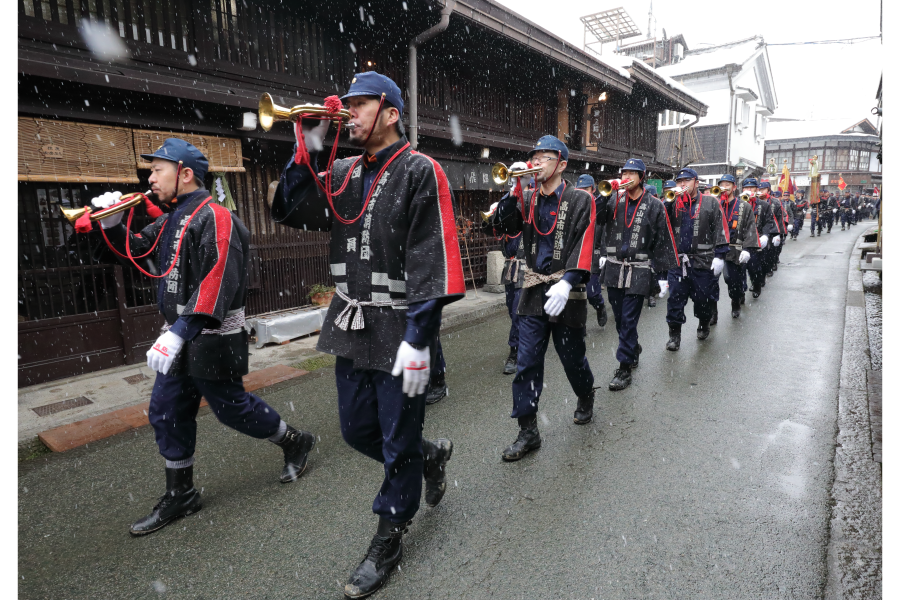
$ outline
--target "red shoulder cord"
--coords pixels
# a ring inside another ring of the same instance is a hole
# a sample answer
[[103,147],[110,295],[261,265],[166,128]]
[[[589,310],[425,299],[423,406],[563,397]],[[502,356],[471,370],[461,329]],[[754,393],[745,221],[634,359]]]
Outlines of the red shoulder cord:
[[169,268],[164,274],[158,276],[147,272],[136,263],[135,259],[145,257],[151,253],[156,247],[162,236],[163,231],[169,220],[168,218],[157,236],[156,240],[150,250],[146,253],[136,257],[131,254],[130,247],[130,231],[134,208],[130,209],[126,227],[126,254],[124,255],[117,251],[110,242],[105,232],[101,227],[102,234],[107,244],[116,255],[122,258],[127,258],[140,272],[149,277],[154,278],[163,278],[167,277],[177,263],[184,234],[194,216],[211,200],[211,195],[201,203],[192,213],[186,223],[178,240],[175,255]]
[[554,231],[558,221],[559,213],[559,208],[561,205],[562,197],[566,188],[566,183],[564,179],[563,184],[563,192],[560,194],[555,218],[552,227],[545,233],[540,231],[534,219],[535,196],[540,192],[537,188],[534,192],[530,203],[529,220],[527,222],[533,225],[534,229],[539,235],[546,236],[550,235]]

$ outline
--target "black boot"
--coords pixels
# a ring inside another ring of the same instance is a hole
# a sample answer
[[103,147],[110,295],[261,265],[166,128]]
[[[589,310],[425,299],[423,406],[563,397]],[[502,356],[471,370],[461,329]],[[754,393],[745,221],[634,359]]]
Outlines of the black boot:
[[697,331],[697,340],[703,340],[707,339],[710,333],[710,326],[709,321],[705,323],[701,321],[699,324]]
[[345,596],[351,598],[362,598],[378,590],[386,581],[390,573],[402,558],[402,535],[408,531],[409,522],[397,524],[380,517],[377,531],[370,544],[366,556],[350,577],[344,589]]
[[733,318],[739,318],[740,316],[741,304],[743,303],[739,300],[732,299],[731,303],[731,307],[732,311],[731,314]]
[[652,294],[648,297],[648,307],[651,308],[656,307],[657,303],[656,299],[656,295]]
[[669,339],[666,345],[666,349],[670,351],[678,351],[680,347],[681,335],[681,324],[675,323],[669,323]]
[[609,389],[612,391],[618,391],[626,388],[632,383],[631,369],[631,365],[624,363],[620,363],[620,367],[615,371],[613,379],[609,382]]
[[305,472],[308,464],[308,456],[315,444],[315,436],[309,432],[297,430],[288,424],[284,439],[276,444],[281,447],[284,453],[285,461],[280,480],[283,484],[295,481]]
[[516,461],[522,458],[529,452],[537,449],[541,447],[541,440],[537,425],[537,415],[533,415],[526,417],[520,417],[518,421],[520,428],[518,436],[515,442],[502,451],[502,459],[507,462]]
[[439,380],[429,383],[426,393],[426,398],[425,402],[427,406],[436,403],[449,394],[449,391],[443,376]]
[[507,375],[511,374],[515,374],[517,370],[517,347],[511,347],[510,351],[503,370],[503,374]]
[[751,288],[752,296],[755,299],[759,297],[761,293],[761,288]]
[[578,397],[577,405],[573,419],[575,424],[581,425],[590,423],[593,417],[593,408],[595,397],[595,393],[592,389],[589,395]]
[[717,305],[713,305],[713,314],[711,319],[709,325],[712,326],[716,325],[718,321],[718,312]]
[[452,455],[453,443],[447,439],[438,439],[432,442],[423,438],[424,460],[425,458],[423,473],[425,481],[425,494],[426,504],[430,507],[435,507],[441,500],[446,490],[446,464]]
[[200,494],[194,487],[192,478],[193,466],[181,468],[166,468],[166,492],[160,499],[149,515],[133,523],[130,529],[131,535],[138,536],[145,535],[158,530],[178,518],[189,515],[201,510],[202,504]]
[[600,327],[605,327],[606,323],[607,323],[608,317],[605,304],[599,309],[597,309],[597,322]]

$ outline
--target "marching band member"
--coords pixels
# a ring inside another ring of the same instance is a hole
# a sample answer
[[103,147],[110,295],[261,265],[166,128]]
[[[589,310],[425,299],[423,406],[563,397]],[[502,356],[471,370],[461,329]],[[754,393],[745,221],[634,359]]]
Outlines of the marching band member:
[[682,193],[674,200],[665,204],[676,242],[681,266],[669,270],[667,276],[669,291],[666,318],[669,328],[669,339],[666,345],[666,350],[677,351],[680,347],[682,326],[686,321],[684,310],[689,297],[693,302],[694,315],[699,321],[696,338],[703,340],[709,336],[711,322],[716,310],[716,303],[718,299],[719,277],[725,265],[725,257],[728,252],[728,238],[724,227],[721,207],[717,199],[712,196],[700,194],[698,187],[698,175],[694,169],[684,168],[677,175],[676,182]]
[[778,234],[771,207],[768,202],[757,198],[758,181],[754,178],[746,178],[742,183],[742,192],[750,195],[749,203],[753,211],[758,234],[759,251],[752,253],[746,269],[750,279],[753,298],[758,298],[764,285],[768,268],[768,258],[765,251],[770,238]]
[[587,360],[585,344],[587,309],[587,296],[584,284],[589,275],[594,236],[595,206],[590,194],[567,184],[562,178],[568,160],[568,148],[558,139],[550,135],[540,138],[529,155],[531,164],[543,170],[535,176],[536,190],[524,190],[520,196],[510,192],[500,201],[491,223],[495,229],[508,235],[522,234],[526,264],[523,284],[517,309],[519,320],[519,342],[517,372],[512,384],[513,406],[511,417],[517,419],[520,429],[516,440],[501,453],[504,461],[516,461],[542,445],[537,423],[538,406],[543,386],[545,352],[551,337],[568,379],[578,399],[573,419],[576,424],[588,424],[593,418],[594,378]]
[[845,225],[848,230],[852,222],[851,217],[852,206],[850,192],[846,191],[843,199],[840,200],[840,205],[841,231],[845,231]]
[[[595,309],[597,321],[598,325],[602,328],[606,325],[608,318],[606,307],[602,294],[602,286],[599,273],[592,273],[587,285],[587,296],[589,304]],[[576,184],[576,188],[585,190],[591,195],[595,202],[595,210],[599,197],[596,191],[596,186],[594,178],[590,175],[584,174],[579,177]]]
[[[671,228],[662,202],[647,192],[644,186],[646,168],[642,160],[630,157],[621,168],[622,182],[617,190],[601,201],[597,212],[598,240],[604,243],[595,250],[598,258],[591,267],[598,272],[605,267],[603,279],[614,315],[619,341],[616,357],[620,364],[609,384],[609,389],[615,391],[627,388],[632,382],[631,370],[637,368],[642,349],[638,341],[637,327],[645,297],[649,295],[655,274],[680,265]],[[659,280],[660,298],[664,297],[668,289],[668,280]]]
[[746,281],[746,266],[753,254],[757,253],[760,243],[752,207],[750,203],[737,197],[735,191],[736,183],[733,175],[727,174],[721,177],[718,184],[722,190],[720,202],[724,220],[727,225],[729,250],[725,258],[724,278],[731,301],[732,317],[739,318],[741,305],[745,303]]
[[345,585],[344,594],[352,599],[366,596],[381,587],[402,556],[402,537],[419,507],[424,475],[426,504],[434,507],[444,496],[446,467],[454,445],[447,439],[432,441],[422,438],[432,345],[440,326],[442,306],[464,297],[465,287],[448,178],[435,160],[411,150],[400,121],[404,105],[400,90],[391,79],[375,72],[356,73],[345,96],[351,117],[350,143],[365,150],[360,156],[338,160],[317,177],[317,161],[330,121],[306,128],[310,120],[296,125],[297,146],[282,175],[272,206],[273,219],[289,227],[331,231],[330,251],[331,271],[338,289],[322,326],[317,349],[337,356],[335,371],[341,432],[349,446],[384,465],[384,480],[372,506],[380,521],[365,557]]
[[[519,318],[517,312],[520,291],[524,280],[524,270],[525,262],[524,247],[521,243],[522,236],[521,232],[515,235],[502,234],[504,256],[507,259],[501,276],[505,286],[505,300],[511,324],[508,339],[510,351],[503,369],[503,375],[516,374],[519,339]],[[515,171],[528,168],[527,164],[523,162],[514,162],[509,169]],[[510,182],[511,193],[519,185],[522,178],[512,178]]]
[[822,215],[824,219],[823,229],[827,227],[826,233],[830,233],[831,230],[835,222],[837,211],[837,202],[833,195],[829,195],[826,204],[823,208]]
[[806,211],[809,207],[809,202],[805,199],[805,195],[801,192],[798,196],[796,200],[790,203],[791,212],[793,217],[793,227],[791,234],[793,240],[797,240],[800,232],[802,228],[804,216]]
[[816,237],[817,231],[819,236],[821,235],[821,231],[826,222],[824,214],[828,209],[828,199],[823,195],[821,195],[817,204],[810,200],[810,225],[811,237]]
[[767,180],[759,183],[757,199],[770,205],[773,216],[773,221],[775,228],[774,234],[771,240],[772,244],[767,247],[765,251],[767,253],[765,263],[766,277],[772,277],[777,269],[781,248],[781,243],[786,237],[787,232],[785,212],[781,200],[781,192],[777,191],[773,194],[770,183]]
[[[149,184],[161,202],[170,209],[136,235],[121,225],[122,212],[99,221],[105,235],[118,254],[125,252],[128,257],[156,252],[160,274],[158,294],[159,310],[165,318],[164,332],[148,352],[148,366],[157,372],[148,413],[160,452],[166,461],[166,492],[150,514],[132,524],[130,532],[134,537],[157,531],[174,520],[201,510],[202,500],[192,481],[196,435],[196,416],[203,396],[221,423],[252,437],[269,440],[283,448],[284,464],[280,480],[285,483],[297,480],[306,469],[309,453],[316,441],[313,435],[287,425],[273,408],[244,389],[242,376],[248,374],[248,334],[244,324],[244,305],[247,295],[249,232],[237,216],[213,201],[201,182],[209,167],[207,159],[195,146],[176,138],[168,138],[155,153],[140,156],[152,164]],[[106,209],[118,202],[118,191],[93,199],[93,206]]]

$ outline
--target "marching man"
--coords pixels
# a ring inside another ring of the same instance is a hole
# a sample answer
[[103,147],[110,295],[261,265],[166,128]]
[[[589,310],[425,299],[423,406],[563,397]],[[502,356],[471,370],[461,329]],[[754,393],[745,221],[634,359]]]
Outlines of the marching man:
[[[655,274],[680,266],[672,230],[663,203],[645,189],[646,168],[642,160],[630,157],[622,167],[618,189],[601,201],[596,218],[598,225],[597,241],[604,243],[596,248],[595,253],[598,257],[592,266],[598,272],[605,267],[603,282],[607,287],[608,298],[614,315],[619,341],[616,357],[620,364],[609,384],[609,389],[613,391],[626,389],[632,382],[631,371],[638,367],[642,349],[638,341],[637,327],[645,297],[650,296]],[[668,289],[668,280],[659,279],[660,298],[664,297]]]
[[722,190],[720,204],[728,232],[728,252],[725,258],[724,278],[731,301],[732,317],[739,318],[741,307],[745,302],[746,282],[746,266],[751,258],[751,253],[757,253],[760,243],[752,206],[747,202],[737,197],[735,193],[736,181],[732,175],[726,174],[721,177],[718,184]]
[[567,184],[561,177],[567,165],[568,149],[560,140],[550,135],[540,138],[529,156],[532,164],[543,169],[535,176],[536,190],[522,190],[520,185],[501,199],[491,222],[495,230],[510,235],[521,233],[525,256],[524,278],[517,309],[519,324],[519,342],[517,372],[512,384],[513,410],[511,417],[518,420],[519,432],[516,440],[501,453],[504,461],[516,461],[542,445],[537,423],[538,405],[543,387],[545,354],[551,337],[568,379],[578,399],[573,419],[576,424],[587,424],[593,419],[594,379],[587,360],[585,343],[587,310],[587,295],[584,283],[589,276],[594,236],[594,202],[590,194]]
[[[146,535],[202,508],[201,498],[193,483],[196,417],[203,396],[220,422],[254,438],[267,439],[283,448],[284,458],[281,483],[296,481],[305,472],[309,453],[315,442],[313,434],[289,427],[274,409],[256,396],[244,390],[242,376],[248,373],[248,334],[244,321],[249,251],[249,232],[237,216],[213,201],[201,182],[209,167],[207,159],[195,146],[176,138],[168,138],[155,153],[140,156],[152,164],[149,184],[162,203],[171,209],[135,235],[121,224],[123,212],[102,219],[99,224],[116,252],[138,256],[156,252],[160,273],[158,296],[159,310],[165,318],[164,332],[147,353],[149,367],[157,372],[148,414],[160,452],[166,461],[166,492],[150,514],[132,524],[130,531],[133,536]],[[95,208],[107,208],[118,202],[118,191],[91,200]]]
[[676,183],[683,191],[674,201],[665,203],[670,223],[672,224],[681,266],[668,270],[667,280],[670,294],[667,304],[666,320],[668,324],[670,338],[666,345],[666,350],[677,351],[680,347],[682,326],[686,321],[684,310],[689,297],[693,302],[694,314],[699,320],[697,338],[704,341],[709,335],[711,322],[716,310],[716,303],[718,299],[719,277],[725,266],[725,257],[728,251],[728,236],[723,224],[722,211],[716,198],[708,195],[701,195],[698,188],[698,175],[694,169],[684,168],[677,174]]
[[746,269],[750,279],[753,298],[758,298],[765,283],[768,264],[767,256],[764,252],[770,239],[778,234],[771,206],[764,200],[758,199],[756,195],[758,184],[756,178],[746,178],[742,183],[742,193],[747,193],[751,196],[749,202],[755,219],[758,235],[758,241],[759,251],[752,253]]
[[345,585],[344,594],[352,599],[367,596],[382,586],[402,558],[402,537],[419,508],[424,476],[426,504],[436,507],[446,491],[445,468],[454,447],[449,439],[427,440],[422,437],[430,362],[430,345],[435,343],[443,306],[464,297],[465,288],[448,178],[436,161],[411,149],[400,121],[404,105],[400,90],[392,79],[375,72],[356,73],[345,96],[351,117],[350,143],[364,150],[360,156],[337,160],[320,175],[317,161],[330,121],[307,120],[294,126],[298,144],[281,177],[271,210],[275,221],[294,228],[331,231],[330,261],[337,292],[325,318],[317,349],[337,356],[335,371],[342,436],[351,447],[384,465],[384,480],[372,506],[378,518],[377,529],[365,557]]

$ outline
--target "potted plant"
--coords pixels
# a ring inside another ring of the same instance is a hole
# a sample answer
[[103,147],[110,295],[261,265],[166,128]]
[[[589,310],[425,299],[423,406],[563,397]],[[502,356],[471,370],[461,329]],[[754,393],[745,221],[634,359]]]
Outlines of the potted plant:
[[309,296],[312,303],[321,306],[325,306],[329,305],[335,292],[335,287],[323,285],[323,284],[316,283],[311,288]]

